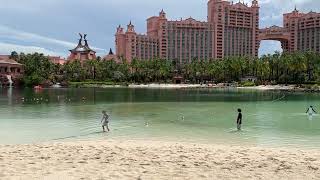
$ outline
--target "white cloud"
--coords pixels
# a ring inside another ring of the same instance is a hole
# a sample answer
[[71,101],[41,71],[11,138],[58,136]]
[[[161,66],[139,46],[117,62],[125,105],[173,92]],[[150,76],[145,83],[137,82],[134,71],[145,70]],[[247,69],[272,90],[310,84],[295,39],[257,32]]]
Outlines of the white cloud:
[[261,42],[259,51],[259,55],[270,54],[275,53],[273,52],[278,51],[282,52],[281,43],[278,41],[272,41],[266,40],[268,41],[263,41]]
[[[34,43],[39,44],[55,45],[66,48],[73,48],[77,45],[74,43],[70,42],[56,39],[39,35],[37,34],[26,32],[14,29],[6,26],[0,25],[0,39],[8,38],[20,41],[27,43],[34,44]],[[95,50],[98,51],[105,51],[104,49],[95,47],[91,47]]]
[[[152,15],[156,15],[162,8],[167,12],[168,18],[174,20],[191,16],[199,20],[207,20],[206,3],[209,0],[161,0],[157,1],[151,0],[90,0],[90,8],[87,1],[77,0],[0,0],[0,5],[1,24],[8,26],[0,26],[0,40],[2,43],[17,44],[24,47],[34,47],[33,49],[40,47],[44,47],[43,51],[49,50],[63,53],[66,57],[69,49],[73,48],[77,42],[67,38],[74,37],[74,34],[70,34],[76,32],[80,29],[89,34],[92,44],[103,48],[114,47],[114,33],[115,27],[119,24],[126,25],[131,19],[136,26],[137,32],[146,32],[145,19]],[[320,11],[320,0],[259,0],[260,8],[261,28],[274,25],[278,25],[282,26],[282,14],[293,11],[295,5],[303,12],[308,12],[311,10]],[[261,47],[261,51],[268,50],[274,47],[281,49],[281,47],[268,44]],[[102,56],[108,51],[101,48],[92,47]],[[240,0],[251,5],[252,0]],[[230,0],[228,1],[238,2],[239,0]],[[62,39],[67,39],[70,41],[65,41]]]
[[21,52],[26,53],[36,53],[34,52],[43,53],[45,55],[56,55],[63,56],[63,53],[55,52],[41,47],[31,46],[27,46],[14,44],[6,43],[0,43],[0,54],[11,54],[12,51],[15,51],[19,53]]
[[[7,11],[12,11],[25,12],[36,13],[43,10],[44,7],[51,7],[55,4],[57,4],[57,1],[57,0],[16,0],[0,0],[1,6],[0,5],[0,10]],[[58,1],[63,2],[63,0],[58,0]]]

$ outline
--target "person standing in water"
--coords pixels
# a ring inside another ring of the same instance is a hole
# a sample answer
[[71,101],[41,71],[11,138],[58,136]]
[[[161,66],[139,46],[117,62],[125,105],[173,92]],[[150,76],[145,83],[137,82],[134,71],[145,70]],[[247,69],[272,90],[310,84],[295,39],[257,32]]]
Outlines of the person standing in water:
[[242,112],[241,111],[243,110],[239,109],[238,110],[237,124],[237,128],[239,132],[241,130],[242,120]]
[[313,106],[311,106],[307,109],[306,113],[310,116],[313,116],[314,112],[316,114],[318,113],[314,110]]
[[110,131],[108,126],[109,120],[109,115],[105,112],[107,111],[102,111],[103,116],[101,122],[103,130],[103,132],[107,132],[105,130],[106,127],[107,131]]

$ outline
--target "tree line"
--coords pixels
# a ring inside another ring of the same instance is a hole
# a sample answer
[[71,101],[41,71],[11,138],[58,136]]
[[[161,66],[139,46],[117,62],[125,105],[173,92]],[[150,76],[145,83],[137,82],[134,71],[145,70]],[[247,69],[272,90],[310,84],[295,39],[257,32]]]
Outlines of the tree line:
[[165,83],[169,83],[177,75],[182,76],[188,83],[198,83],[213,82],[217,83],[226,82],[239,82],[243,77],[252,76],[257,78],[257,84],[273,83],[274,84],[301,84],[305,83],[309,84],[320,82],[320,54],[315,52],[293,53],[282,53],[276,52],[273,54],[264,55],[259,58],[245,57],[228,57],[218,60],[199,60],[195,59],[191,62],[187,64],[181,64],[175,61],[159,59],[149,60],[141,60],[135,59],[129,64],[124,60],[119,64],[112,60],[106,61],[99,58],[95,60],[86,60],[83,64],[79,61],[70,61],[63,65],[52,63],[49,58],[40,53],[28,54],[22,54],[12,53],[10,57],[24,65],[25,74],[22,80],[26,86],[48,83],[66,82],[81,82],[85,81],[100,82],[131,83],[150,83],[154,82]]

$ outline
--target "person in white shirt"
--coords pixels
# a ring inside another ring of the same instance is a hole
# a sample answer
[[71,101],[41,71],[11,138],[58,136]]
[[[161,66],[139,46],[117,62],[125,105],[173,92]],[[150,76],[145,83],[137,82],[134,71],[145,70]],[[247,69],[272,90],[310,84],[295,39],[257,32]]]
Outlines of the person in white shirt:
[[313,116],[313,114],[317,114],[318,113],[314,110],[313,106],[311,106],[307,109],[306,113],[310,116]]
[[109,120],[109,116],[106,111],[102,111],[103,116],[101,120],[101,124],[103,129],[103,132],[107,132],[105,130],[106,127],[107,131],[111,131],[110,130],[108,126]]

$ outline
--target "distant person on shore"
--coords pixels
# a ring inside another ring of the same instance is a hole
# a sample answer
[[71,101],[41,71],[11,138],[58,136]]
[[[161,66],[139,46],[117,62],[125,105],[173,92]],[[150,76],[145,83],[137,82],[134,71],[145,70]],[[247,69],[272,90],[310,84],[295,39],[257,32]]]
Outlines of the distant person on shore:
[[103,130],[103,132],[107,132],[105,130],[106,127],[107,131],[110,131],[108,126],[109,120],[109,115],[105,112],[107,111],[102,111],[103,116],[101,122]]
[[313,106],[311,106],[307,109],[306,113],[310,116],[313,116],[313,114],[317,114],[318,113],[314,110]]
[[237,125],[238,132],[239,131],[241,130],[242,120],[242,110],[240,109],[238,109]]

